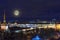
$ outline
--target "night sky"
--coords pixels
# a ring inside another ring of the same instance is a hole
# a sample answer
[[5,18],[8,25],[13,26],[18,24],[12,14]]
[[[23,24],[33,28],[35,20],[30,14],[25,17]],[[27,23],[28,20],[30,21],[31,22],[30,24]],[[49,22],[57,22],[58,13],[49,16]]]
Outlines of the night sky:
[[[60,0],[0,0],[0,20],[3,20],[3,14],[5,9],[6,15],[6,20],[9,21],[17,20],[24,21],[33,20],[37,19],[44,20],[52,20],[53,19],[60,20]],[[15,17],[13,14],[13,12],[15,9],[19,9],[21,12],[21,13],[19,17]]]

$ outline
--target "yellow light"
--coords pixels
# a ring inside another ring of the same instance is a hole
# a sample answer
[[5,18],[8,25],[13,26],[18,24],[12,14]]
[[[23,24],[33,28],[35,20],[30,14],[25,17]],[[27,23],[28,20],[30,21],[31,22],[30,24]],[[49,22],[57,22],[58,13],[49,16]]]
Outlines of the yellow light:
[[54,28],[55,30],[55,27],[56,29],[55,24],[50,24],[49,23],[48,28]]
[[60,24],[57,24],[56,29],[60,30]]

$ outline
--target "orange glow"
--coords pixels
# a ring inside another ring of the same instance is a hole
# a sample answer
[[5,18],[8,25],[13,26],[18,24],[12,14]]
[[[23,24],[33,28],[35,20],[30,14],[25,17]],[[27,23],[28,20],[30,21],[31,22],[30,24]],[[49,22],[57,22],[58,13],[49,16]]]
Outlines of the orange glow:
[[60,30],[60,24],[57,24],[56,27],[56,29]]
[[6,30],[6,26],[3,22],[3,24],[1,24],[1,28],[2,30]]
[[1,29],[4,30],[6,29],[6,26],[1,26]]

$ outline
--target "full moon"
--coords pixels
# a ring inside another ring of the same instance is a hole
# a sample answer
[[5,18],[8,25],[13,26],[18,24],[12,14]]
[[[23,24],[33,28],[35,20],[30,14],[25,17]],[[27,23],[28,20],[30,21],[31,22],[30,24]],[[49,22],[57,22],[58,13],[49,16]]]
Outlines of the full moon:
[[19,14],[19,10],[15,10],[14,13],[15,16],[18,16]]

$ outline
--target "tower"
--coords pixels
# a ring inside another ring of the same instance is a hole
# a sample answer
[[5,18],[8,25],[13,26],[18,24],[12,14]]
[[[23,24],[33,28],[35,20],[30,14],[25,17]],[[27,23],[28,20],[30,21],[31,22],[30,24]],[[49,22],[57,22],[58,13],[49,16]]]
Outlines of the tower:
[[6,19],[5,10],[4,13],[3,23],[6,23]]
[[4,12],[3,19],[3,23],[1,24],[1,28],[3,31],[6,30],[6,19],[5,10]]

